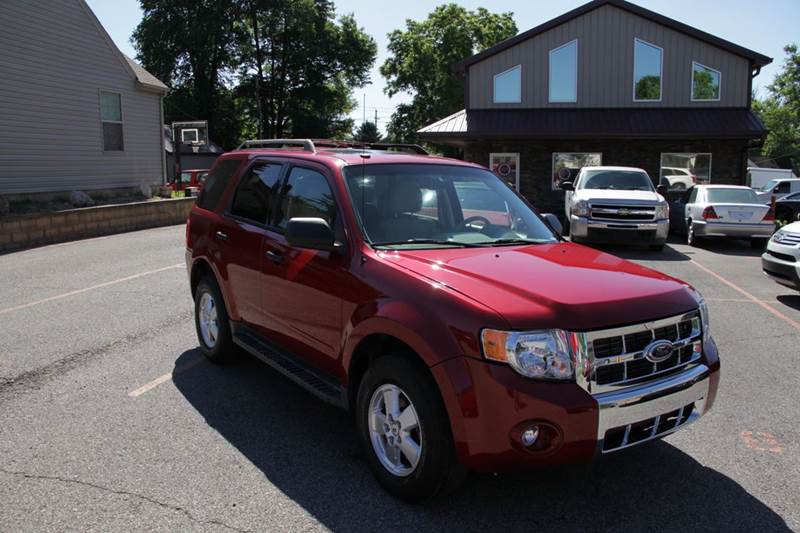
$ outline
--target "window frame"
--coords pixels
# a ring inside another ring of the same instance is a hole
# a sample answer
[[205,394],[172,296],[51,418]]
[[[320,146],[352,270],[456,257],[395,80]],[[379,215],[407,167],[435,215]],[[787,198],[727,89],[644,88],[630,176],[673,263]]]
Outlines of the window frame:
[[[722,86],[722,72],[718,70],[693,60],[692,65],[690,79],[690,100],[693,102],[721,102]],[[694,97],[694,85],[695,87],[694,73],[695,65],[708,70],[715,72],[719,75],[718,94],[717,99],[698,99]]]
[[[578,99],[579,51],[579,39],[576,38],[549,51],[548,56],[548,103],[577,103]],[[559,100],[553,99],[552,92],[552,63],[553,65],[552,57],[553,53],[571,45],[571,44],[575,43],[575,55],[574,88],[574,99],[570,100]]]
[[[515,158],[516,162],[515,167],[515,188],[518,193],[520,190],[520,152],[490,152],[489,157],[489,163],[488,167],[490,171],[494,174],[492,167],[493,159],[496,157],[511,157]],[[498,178],[502,180],[504,178],[495,174]]]
[[[344,243],[349,245],[349,234],[348,223],[344,215],[342,207],[342,203],[329,170],[323,165],[318,165],[308,161],[296,162],[288,160],[285,164],[283,173],[281,177],[279,192],[275,200],[275,206],[280,206],[283,199],[287,192],[288,181],[292,170],[295,168],[300,168],[316,172],[322,175],[331,191],[336,208],[336,216],[340,222],[344,236]],[[285,229],[278,226],[276,218],[279,209],[275,208],[273,212],[272,220],[269,221],[268,229],[273,232],[283,235],[285,234]],[[335,227],[331,226],[331,229],[335,232]]]
[[664,167],[663,163],[663,159],[665,155],[684,155],[691,154],[696,156],[701,155],[707,155],[709,159],[708,174],[708,181],[695,183],[697,185],[712,184],[713,152],[660,152],[659,166],[658,183],[660,183],[662,172],[661,172]]
[[[550,176],[551,186],[551,190],[555,192],[559,191],[564,193],[564,190],[560,188],[553,186],[553,180],[555,163],[555,159],[557,155],[578,155],[591,154],[600,156],[599,166],[603,166],[603,152],[583,151],[585,152],[551,152],[551,172]],[[574,184],[577,188],[578,183],[577,180],[578,176],[576,174],[576,179]]]
[[[233,220],[255,226],[260,228],[282,233],[279,229],[273,226],[272,223],[274,221],[277,203],[283,192],[289,165],[287,162],[273,159],[258,158],[253,160],[246,168],[239,173],[239,177],[235,187],[231,192],[229,200],[224,211],[224,216]],[[278,187],[278,192],[272,202],[269,219],[264,222],[260,222],[235,214],[232,209],[237,195],[243,182],[258,164],[279,165],[282,167],[277,181]]]
[[[521,104],[523,98],[522,85],[523,81],[522,76],[522,64],[520,63],[501,72],[494,75],[493,80],[492,95],[494,104]],[[519,86],[519,96],[518,100],[497,100],[497,79],[501,76],[508,74],[518,69],[520,73]]]
[[[122,92],[103,88],[98,88],[98,108],[101,127],[100,133],[102,152],[105,154],[124,153],[126,151],[125,132],[124,126],[125,116],[124,111],[123,96]],[[105,136],[103,126],[105,123],[114,124],[118,124],[121,126],[122,148],[121,150],[107,150],[105,144]],[[103,117],[102,98],[104,94],[109,94],[118,95],[119,99],[119,103],[120,121],[106,120]]]
[[[663,91],[664,71],[663,67],[664,61],[664,48],[634,36],[633,62],[632,79],[632,92],[633,102],[640,103],[659,103],[663,101]],[[660,52],[659,75],[659,99],[638,99],[636,96],[636,86],[637,82],[636,77],[636,61],[637,43],[641,43],[647,46],[658,49]]]

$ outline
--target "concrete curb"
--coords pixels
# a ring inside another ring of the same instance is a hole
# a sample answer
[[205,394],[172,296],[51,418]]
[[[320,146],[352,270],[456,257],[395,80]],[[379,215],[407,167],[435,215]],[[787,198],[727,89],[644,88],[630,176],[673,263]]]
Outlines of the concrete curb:
[[50,244],[135,230],[184,223],[195,201],[194,197],[92,207],[40,214],[0,217],[0,253],[46,244]]

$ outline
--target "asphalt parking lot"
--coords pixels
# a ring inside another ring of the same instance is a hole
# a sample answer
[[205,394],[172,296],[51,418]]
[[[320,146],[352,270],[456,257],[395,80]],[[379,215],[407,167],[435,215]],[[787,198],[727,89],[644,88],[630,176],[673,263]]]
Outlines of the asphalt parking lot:
[[800,295],[761,276],[758,253],[744,243],[709,244],[701,250],[673,243],[662,253],[614,248],[610,251],[693,283],[709,300],[713,330],[722,358],[722,383],[714,410],[699,422],[661,441],[591,465],[505,475],[472,475],[458,492],[418,507],[398,503],[381,490],[359,456],[350,421],[344,413],[322,403],[253,359],[228,367],[216,367],[201,359],[194,331],[191,299],[183,263],[183,226],[174,226],[0,255],[0,531],[64,531],[197,530],[201,531],[398,530],[432,531],[453,530],[678,530],[775,531],[800,529]]

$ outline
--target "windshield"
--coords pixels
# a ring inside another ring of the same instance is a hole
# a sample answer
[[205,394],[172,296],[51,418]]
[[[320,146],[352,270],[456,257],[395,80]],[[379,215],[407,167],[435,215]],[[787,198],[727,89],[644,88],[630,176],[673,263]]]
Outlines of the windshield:
[[648,175],[641,171],[609,170],[587,170],[583,176],[579,188],[584,189],[630,190],[641,191],[653,191],[653,185]]
[[375,247],[430,248],[479,246],[494,246],[531,243],[551,243],[559,241],[548,227],[513,191],[489,171],[470,167],[421,164],[377,164],[348,166],[344,170],[348,188],[366,240]]
[[751,189],[744,189],[732,188],[728,189],[724,188],[713,188],[707,190],[708,203],[727,203],[750,204],[759,204],[758,198],[755,192]]
[[761,191],[766,191],[770,190],[777,184],[779,180],[769,180],[764,186],[759,189]]

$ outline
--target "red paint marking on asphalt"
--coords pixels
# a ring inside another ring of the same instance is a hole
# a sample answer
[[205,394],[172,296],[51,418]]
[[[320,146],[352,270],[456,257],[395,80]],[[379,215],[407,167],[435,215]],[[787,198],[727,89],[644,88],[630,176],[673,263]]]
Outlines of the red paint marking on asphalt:
[[171,380],[174,375],[181,373],[194,367],[206,360],[202,357],[198,357],[197,359],[177,367],[171,372],[163,375],[144,385],[129,392],[128,396],[135,398],[149,391],[166,382]]
[[178,268],[183,268],[184,264],[177,264],[153,270],[144,272],[84,288],[53,296],[32,302],[4,309],[0,309],[0,315],[2,315],[50,302],[91,291],[150,275]]
[[767,432],[742,431],[741,433],[741,437],[745,445],[750,449],[761,452],[768,452],[779,455],[783,453],[784,448],[783,447],[775,436]]
[[800,323],[784,314],[770,305],[758,299],[748,292],[710,269],[690,258],[690,262],[700,269],[707,273],[721,282],[745,296],[746,298],[787,323],[795,329],[800,331]]

